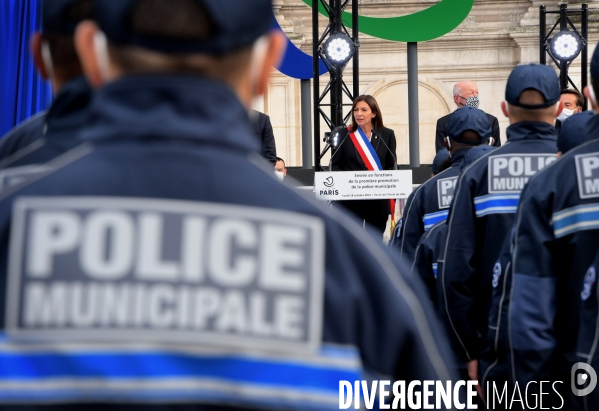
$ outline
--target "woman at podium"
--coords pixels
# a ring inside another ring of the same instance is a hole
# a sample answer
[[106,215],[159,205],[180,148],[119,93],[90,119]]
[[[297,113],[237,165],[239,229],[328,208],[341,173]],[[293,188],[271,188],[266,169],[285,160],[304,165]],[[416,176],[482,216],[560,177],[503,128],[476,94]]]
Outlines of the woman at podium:
[[[333,149],[331,160],[333,171],[369,171],[392,170],[397,169],[396,156],[396,142],[394,131],[388,128],[384,127],[382,114],[376,100],[371,95],[360,95],[354,100],[352,108],[352,126],[337,129],[333,132],[331,144]],[[369,224],[382,233],[385,229],[388,217],[391,213],[390,200],[349,200],[336,202],[359,218]]]

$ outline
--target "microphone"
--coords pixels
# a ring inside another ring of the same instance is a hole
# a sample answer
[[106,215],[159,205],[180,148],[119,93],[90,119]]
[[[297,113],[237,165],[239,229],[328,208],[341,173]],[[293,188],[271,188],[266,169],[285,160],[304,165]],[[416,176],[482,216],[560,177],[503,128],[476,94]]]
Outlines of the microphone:
[[380,142],[381,140],[390,154],[391,153],[392,156],[394,160],[394,170],[398,171],[398,167],[395,153],[393,153],[385,142],[380,133],[375,131],[375,136],[378,136]]
[[[337,145],[335,150],[330,159],[329,164],[329,172],[333,171],[332,170],[332,161],[334,157],[338,152],[339,148],[341,148],[342,145],[349,135],[349,130],[346,135],[339,145]],[[346,130],[346,126],[340,126],[333,130],[331,137],[339,133],[338,129],[342,129],[345,128]],[[333,151],[333,145],[331,145],[332,149]]]

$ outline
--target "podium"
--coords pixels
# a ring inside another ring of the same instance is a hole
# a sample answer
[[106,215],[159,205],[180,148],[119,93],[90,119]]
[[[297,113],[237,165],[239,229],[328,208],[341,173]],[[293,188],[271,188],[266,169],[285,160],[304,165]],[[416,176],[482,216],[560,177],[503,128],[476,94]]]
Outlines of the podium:
[[326,172],[316,172],[314,180],[314,190],[315,194],[318,199],[328,201],[351,200],[396,199],[404,199],[408,197],[412,191],[412,170],[384,170],[382,171],[348,171]]

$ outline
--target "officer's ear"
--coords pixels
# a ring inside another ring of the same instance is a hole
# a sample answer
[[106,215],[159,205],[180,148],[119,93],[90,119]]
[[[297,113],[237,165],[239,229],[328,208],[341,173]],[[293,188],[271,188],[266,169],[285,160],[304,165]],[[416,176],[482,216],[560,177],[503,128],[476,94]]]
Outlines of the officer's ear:
[[592,91],[591,86],[586,86],[583,91],[583,93],[588,100],[589,100],[594,111],[597,111],[598,107],[593,94]]
[[501,107],[503,114],[504,112],[505,117],[508,117],[509,119],[509,113],[506,101],[502,101],[501,103]]
[[285,35],[280,30],[273,30],[268,35],[268,46],[265,54],[263,63],[258,69],[254,93],[258,96],[264,94],[267,89],[268,84],[273,68],[274,67],[278,67],[285,51],[286,41]]
[[105,81],[104,77],[102,73],[101,61],[99,61],[98,54],[95,49],[95,38],[100,31],[96,23],[91,21],[82,21],[77,27],[75,35],[75,45],[84,73],[86,76],[90,85],[95,88],[99,88]]
[[564,103],[561,101],[560,101],[557,107],[555,116],[556,118],[560,115],[564,108]]
[[31,43],[31,50],[35,65],[41,76],[45,80],[50,80],[50,75],[48,68],[44,62],[42,48],[43,38],[40,33],[35,33],[32,38]]

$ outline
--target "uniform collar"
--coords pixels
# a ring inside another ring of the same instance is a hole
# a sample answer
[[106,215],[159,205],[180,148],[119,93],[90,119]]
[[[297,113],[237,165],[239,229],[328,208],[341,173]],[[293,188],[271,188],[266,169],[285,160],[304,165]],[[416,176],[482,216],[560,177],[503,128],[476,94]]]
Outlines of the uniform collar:
[[451,167],[458,166],[461,164],[464,159],[465,156],[468,152],[469,148],[463,148],[452,154],[451,159]]
[[249,137],[255,133],[246,110],[230,87],[218,81],[197,76],[173,75],[139,75],[123,77],[107,85],[96,93],[91,106],[89,121],[90,126],[83,131],[81,137],[86,140],[131,139],[148,137],[191,140],[236,147],[248,151],[259,151],[260,145],[257,139]]
[[510,125],[506,130],[507,138],[509,142],[524,140],[530,140],[535,139],[544,140],[557,141],[557,131],[554,126],[544,122],[521,122]]
[[596,114],[590,118],[585,127],[585,133],[587,137],[586,141],[588,141],[592,139],[595,139],[599,137],[599,115]]
[[65,131],[71,132],[79,128],[85,124],[86,114],[89,107],[92,95],[92,91],[85,78],[81,76],[64,84],[56,95],[46,116],[46,136],[51,137]]

